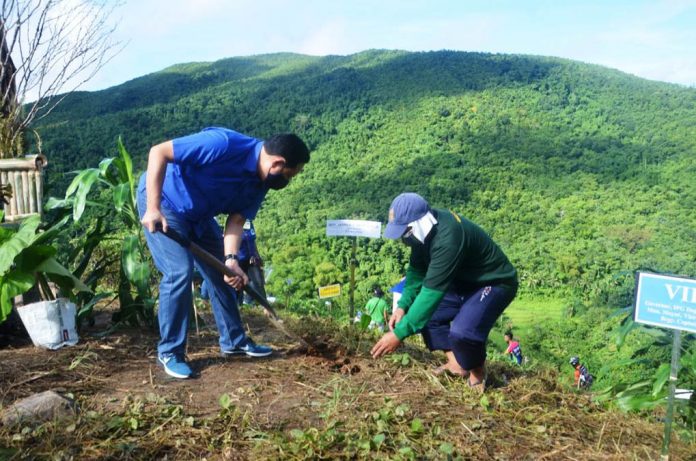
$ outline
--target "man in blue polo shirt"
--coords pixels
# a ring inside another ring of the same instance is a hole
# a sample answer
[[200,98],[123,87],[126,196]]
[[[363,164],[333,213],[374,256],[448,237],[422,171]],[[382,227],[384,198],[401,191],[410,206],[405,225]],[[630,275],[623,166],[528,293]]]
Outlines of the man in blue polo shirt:
[[[245,219],[254,219],[269,189],[283,189],[309,160],[309,150],[300,138],[292,134],[280,134],[263,141],[224,128],[212,127],[192,135],[174,139],[154,146],[150,149],[147,171],[141,178],[138,190],[138,208],[148,244],[155,263],[161,274],[158,317],[161,339],[158,345],[158,359],[167,374],[177,378],[190,378],[193,373],[185,359],[188,318],[192,301],[191,282],[194,265],[201,274],[207,285],[215,319],[220,333],[220,345],[223,355],[243,355],[258,357],[270,355],[272,351],[269,347],[255,344],[246,334],[242,326],[235,290],[241,290],[249,279],[239,265],[238,256]],[[166,232],[170,228],[217,256],[237,275],[233,277],[224,276],[194,257],[189,250],[156,231],[160,228]],[[223,236],[215,219],[220,213],[227,216]]]

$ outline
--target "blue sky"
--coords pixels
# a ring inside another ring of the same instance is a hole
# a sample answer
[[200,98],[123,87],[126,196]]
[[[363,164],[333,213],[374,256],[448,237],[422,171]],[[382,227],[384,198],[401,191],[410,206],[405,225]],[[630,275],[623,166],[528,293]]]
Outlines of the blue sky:
[[223,58],[286,51],[316,55],[349,54],[372,48],[399,49],[414,51],[443,49],[557,56],[607,66],[649,79],[696,86],[696,0],[594,0],[572,1],[522,0],[456,1],[370,0],[324,0],[127,0],[117,11],[120,18],[115,37],[124,42],[126,47],[82,89],[91,90],[105,88],[177,63],[196,61],[212,61]]

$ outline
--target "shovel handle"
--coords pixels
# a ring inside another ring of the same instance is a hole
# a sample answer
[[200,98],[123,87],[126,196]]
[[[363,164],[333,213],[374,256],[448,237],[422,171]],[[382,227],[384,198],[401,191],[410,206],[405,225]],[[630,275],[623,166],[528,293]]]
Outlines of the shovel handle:
[[[222,274],[232,277],[238,276],[233,271],[217,258],[186,237],[181,235],[170,227],[167,232],[163,232],[159,226],[157,230],[163,233],[164,235],[178,243],[185,248],[189,249],[193,254]],[[273,319],[277,321],[279,318],[275,311],[266,298],[262,295],[251,285],[247,284],[243,288],[245,292],[249,294],[256,302],[260,304]]]
[[185,248],[191,248],[191,242],[188,238],[183,236],[174,230],[175,229],[170,228],[165,232],[163,231],[160,223],[157,223],[156,232],[160,232],[171,239],[178,243]]

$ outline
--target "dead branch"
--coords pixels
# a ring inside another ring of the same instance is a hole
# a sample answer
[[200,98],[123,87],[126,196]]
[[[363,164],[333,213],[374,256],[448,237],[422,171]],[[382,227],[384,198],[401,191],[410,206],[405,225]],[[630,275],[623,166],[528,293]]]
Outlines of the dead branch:
[[32,123],[46,116],[68,95],[90,79],[123,48],[119,42],[112,40],[115,27],[114,13],[119,4],[112,0],[3,0],[0,16],[0,115],[2,122],[0,129],[0,157],[22,155],[23,135]]

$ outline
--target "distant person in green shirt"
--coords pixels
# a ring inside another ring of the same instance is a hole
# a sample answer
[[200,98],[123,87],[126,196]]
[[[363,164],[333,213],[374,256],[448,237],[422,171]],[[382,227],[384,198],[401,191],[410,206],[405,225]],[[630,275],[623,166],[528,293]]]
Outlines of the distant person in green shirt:
[[371,318],[369,328],[376,328],[384,332],[388,318],[387,314],[388,310],[388,305],[384,298],[384,293],[380,286],[376,286],[373,291],[373,296],[367,303],[364,309],[366,314],[368,314]]
[[496,320],[515,297],[518,285],[517,272],[501,249],[479,226],[449,210],[431,208],[424,198],[414,193],[405,193],[394,198],[389,211],[389,219],[385,232],[385,238],[398,239],[412,248],[404,291],[394,312],[388,322],[390,329],[372,348],[372,356],[376,358],[396,350],[405,338],[420,331],[429,350],[443,350],[447,357],[446,370],[464,377],[468,376],[469,385],[483,392],[485,381],[486,340]]

